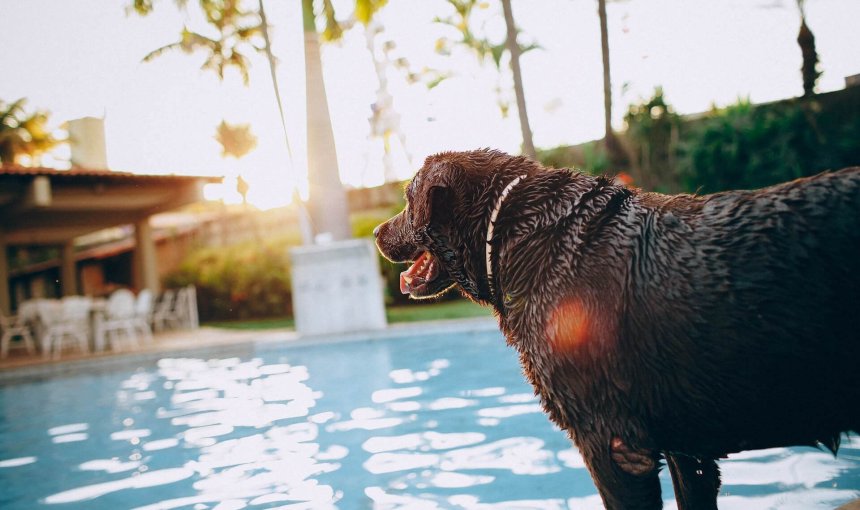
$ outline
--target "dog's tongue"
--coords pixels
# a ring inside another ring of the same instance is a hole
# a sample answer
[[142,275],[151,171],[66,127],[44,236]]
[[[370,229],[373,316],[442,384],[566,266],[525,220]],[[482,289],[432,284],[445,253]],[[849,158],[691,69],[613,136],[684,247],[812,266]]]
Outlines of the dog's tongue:
[[410,268],[400,274],[400,289],[403,294],[410,294],[413,289],[423,284],[427,281],[426,274],[431,262],[431,257],[430,253],[425,251],[419,257]]

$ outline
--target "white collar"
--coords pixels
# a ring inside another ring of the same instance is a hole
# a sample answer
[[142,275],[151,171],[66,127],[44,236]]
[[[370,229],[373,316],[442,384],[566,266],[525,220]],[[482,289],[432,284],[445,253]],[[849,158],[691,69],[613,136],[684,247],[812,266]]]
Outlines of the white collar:
[[526,175],[520,175],[514,179],[505,187],[497,200],[494,208],[491,213],[488,225],[486,239],[486,270],[491,297],[494,292],[493,288],[492,257],[492,249],[491,242],[493,238],[495,222],[505,199],[510,192]]

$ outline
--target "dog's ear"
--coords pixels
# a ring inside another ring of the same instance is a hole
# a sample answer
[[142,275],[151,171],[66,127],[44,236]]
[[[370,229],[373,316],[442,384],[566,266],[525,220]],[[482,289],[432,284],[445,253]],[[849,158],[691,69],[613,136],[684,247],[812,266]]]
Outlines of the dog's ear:
[[436,164],[426,172],[419,172],[415,179],[419,179],[410,204],[413,229],[426,228],[432,222],[443,222],[450,218],[454,204],[452,199],[453,195],[452,185],[458,171],[453,165],[441,164]]
[[447,185],[434,185],[425,192],[416,198],[415,206],[412,210],[412,221],[414,229],[426,228],[432,222],[440,223],[450,218],[452,211],[452,205],[451,200],[452,193],[450,189]]

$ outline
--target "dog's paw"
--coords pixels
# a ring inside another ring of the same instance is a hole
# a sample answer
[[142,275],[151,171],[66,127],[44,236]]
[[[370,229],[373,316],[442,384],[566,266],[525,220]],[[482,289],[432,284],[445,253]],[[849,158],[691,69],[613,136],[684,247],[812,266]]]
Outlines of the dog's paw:
[[644,449],[635,449],[626,444],[619,437],[614,437],[611,441],[611,456],[614,462],[625,472],[629,474],[639,476],[648,474],[654,471],[656,467],[656,461],[652,452]]

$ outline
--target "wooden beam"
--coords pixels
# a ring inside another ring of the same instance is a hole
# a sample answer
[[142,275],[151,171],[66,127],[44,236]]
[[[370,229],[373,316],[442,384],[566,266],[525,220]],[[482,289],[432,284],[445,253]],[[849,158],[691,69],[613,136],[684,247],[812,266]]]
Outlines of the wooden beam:
[[89,228],[91,232],[99,229],[117,225],[134,223],[144,214],[140,211],[67,211],[45,210],[33,210],[27,213],[14,216],[10,218],[4,218],[3,222],[8,232],[12,233],[26,229],[50,228],[54,227]]
[[102,226],[104,227],[70,227],[66,226],[44,227],[11,231],[7,231],[6,236],[6,242],[8,246],[17,245],[57,245],[80,236],[91,233],[102,228],[107,228],[112,225]]
[[203,183],[192,181],[174,189],[169,199],[163,201],[155,207],[151,208],[146,211],[146,215],[152,215],[172,210],[203,200]]

